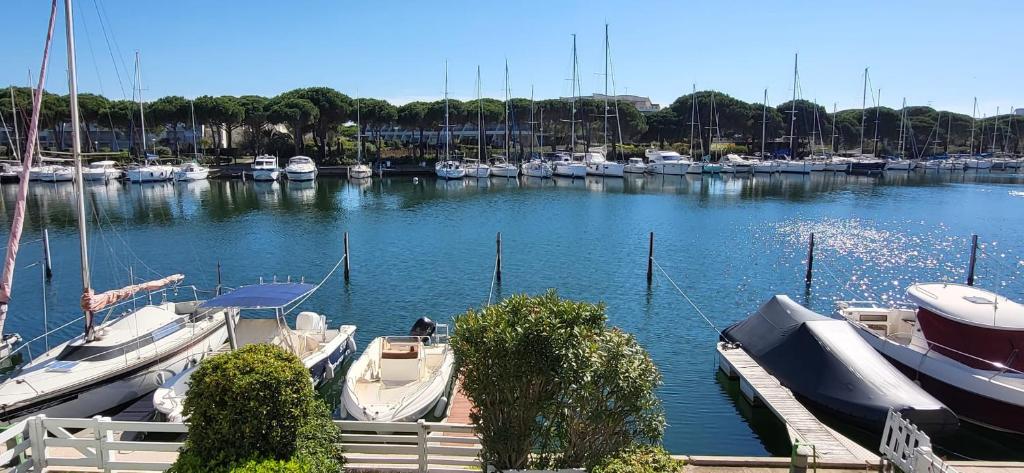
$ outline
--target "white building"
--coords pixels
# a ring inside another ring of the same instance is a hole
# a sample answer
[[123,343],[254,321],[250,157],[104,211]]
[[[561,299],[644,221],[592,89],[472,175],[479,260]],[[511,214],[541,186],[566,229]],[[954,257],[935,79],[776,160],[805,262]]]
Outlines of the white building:
[[[645,97],[633,95],[610,95],[606,97],[610,101],[626,102],[631,104],[641,113],[646,114],[660,111],[661,105],[653,103],[649,97]],[[606,96],[604,94],[594,93],[592,98],[596,100],[604,100]]]
[[1024,116],[1024,108],[1017,108],[1019,109],[1015,109],[1014,114],[1020,116]]

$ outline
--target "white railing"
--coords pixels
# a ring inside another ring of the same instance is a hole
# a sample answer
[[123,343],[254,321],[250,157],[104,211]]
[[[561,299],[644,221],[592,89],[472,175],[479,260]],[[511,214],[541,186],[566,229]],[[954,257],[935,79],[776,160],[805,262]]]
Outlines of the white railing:
[[[187,424],[158,422],[122,422],[99,416],[89,419],[48,418],[40,415],[19,422],[0,433],[0,471],[12,473],[58,471],[65,467],[93,470],[165,471],[173,464],[183,443],[179,440],[187,433]],[[479,455],[481,447],[472,425],[421,422],[378,422],[334,421],[342,432],[342,444],[348,470],[376,470],[390,468],[431,473],[462,473],[481,470]],[[126,432],[155,435],[165,438],[158,441],[127,439]]]
[[930,437],[890,408],[887,418],[880,446],[880,452],[885,459],[904,473],[957,473],[956,469],[948,465],[932,452]]

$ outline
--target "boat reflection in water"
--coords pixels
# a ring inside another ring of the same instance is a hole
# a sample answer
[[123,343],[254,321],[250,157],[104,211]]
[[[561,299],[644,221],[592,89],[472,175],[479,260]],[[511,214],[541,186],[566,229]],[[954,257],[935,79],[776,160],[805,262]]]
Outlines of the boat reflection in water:
[[307,204],[315,202],[316,198],[316,180],[289,180],[287,183],[287,198],[291,201],[295,203]]

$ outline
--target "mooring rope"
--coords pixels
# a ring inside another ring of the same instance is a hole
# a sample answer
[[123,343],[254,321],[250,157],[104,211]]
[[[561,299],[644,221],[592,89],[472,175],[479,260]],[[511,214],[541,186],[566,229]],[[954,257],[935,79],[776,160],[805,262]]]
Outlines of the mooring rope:
[[494,268],[492,273],[492,277],[490,285],[489,293],[487,301],[487,306],[491,305],[493,299],[494,291],[497,279],[498,269],[499,260],[500,256],[496,256],[495,261]]
[[710,319],[681,289],[658,262],[653,258],[650,259],[656,267],[660,270],[676,290],[705,321],[713,329],[724,339],[725,337],[723,333]]
[[281,312],[283,315],[287,315],[304,302],[316,292],[333,274],[345,260],[347,255],[343,255],[327,274],[323,277],[319,283],[315,285],[313,289],[296,302],[294,304],[289,310]]

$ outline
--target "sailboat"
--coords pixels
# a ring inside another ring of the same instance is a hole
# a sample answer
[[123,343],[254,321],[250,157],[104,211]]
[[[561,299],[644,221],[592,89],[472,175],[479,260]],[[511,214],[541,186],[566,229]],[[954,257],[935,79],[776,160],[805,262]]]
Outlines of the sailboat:
[[196,153],[195,158],[190,162],[183,165],[174,171],[174,180],[179,181],[190,181],[207,180],[210,169],[201,165],[198,161],[198,144],[196,136],[196,131],[194,107],[194,102],[190,102],[190,107],[192,123],[192,128],[193,148]]
[[357,151],[357,163],[347,169],[348,177],[352,179],[367,179],[372,177],[372,168],[362,162],[362,133],[360,107],[360,100],[357,96],[356,102],[357,120],[357,143],[356,147]]
[[490,167],[484,161],[483,143],[482,136],[483,131],[482,104],[480,69],[478,65],[477,70],[477,84],[478,124],[478,129],[481,139],[478,148],[478,157],[465,159],[464,167],[466,170],[466,176],[476,178],[486,178],[490,176],[491,171]]
[[166,165],[159,164],[157,155],[146,153],[147,145],[146,130],[144,112],[144,101],[142,93],[140,54],[136,50],[135,59],[136,81],[135,83],[138,90],[139,98],[140,124],[142,142],[141,146],[144,156],[144,163],[130,165],[127,169],[126,173],[130,182],[135,183],[158,182],[167,181],[172,179],[175,171],[173,167]]
[[[169,291],[163,290],[163,302],[146,304],[144,297],[131,299],[136,293],[147,291],[151,296],[160,289],[178,285],[185,276],[178,274],[98,294],[91,287],[84,189],[82,182],[81,143],[76,70],[72,0],[65,0],[72,149],[75,172],[75,191],[83,289],[81,304],[85,328],[82,334],[41,354],[0,383],[0,422],[13,422],[38,413],[56,417],[88,417],[137,398],[155,389],[166,377],[175,375],[190,363],[222,345],[227,337],[227,321],[238,316],[236,311],[199,309],[198,301],[168,302]],[[20,184],[17,206],[12,224],[6,264],[14,261],[23,223],[27,180]],[[13,265],[5,268],[5,288],[9,291]],[[51,37],[57,10],[54,0],[50,23]],[[142,303],[142,307],[134,309],[127,302]],[[102,310],[104,318],[97,324],[95,318]],[[33,128],[38,127],[38,117],[33,116]],[[40,84],[44,84],[45,72],[41,71]],[[35,99],[37,111],[41,96],[37,95]]]
[[571,125],[569,153],[556,153],[553,171],[554,176],[570,177],[574,178],[579,177],[585,177],[587,172],[587,167],[585,163],[578,158],[582,157],[575,152],[576,138],[576,105],[579,81],[577,52],[576,43],[576,35],[573,33],[571,91],[572,89],[571,106],[571,113],[569,121]]
[[437,177],[447,180],[452,179],[461,179],[466,176],[466,170],[460,161],[451,159],[450,146],[451,139],[450,134],[450,112],[448,94],[448,70],[446,61],[445,65],[444,88],[445,117],[444,115],[445,155],[444,160],[437,162],[435,166],[435,170]]
[[510,178],[517,177],[520,169],[515,165],[509,162],[511,154],[511,95],[507,59],[505,66],[505,115],[504,138],[504,154],[495,157],[492,161],[490,172],[491,176]]
[[[899,137],[898,156],[896,159],[891,159],[886,162],[884,170],[887,171],[911,171],[914,167],[914,162],[904,158],[904,140],[906,127],[905,126],[905,122],[907,111],[906,100],[904,97],[901,110]],[[947,141],[949,138],[947,135]]]
[[[534,155],[534,145],[536,138],[533,126],[539,122],[534,121],[535,113],[535,103],[533,97],[533,88],[531,85],[531,107],[530,114],[531,156],[530,160],[521,164],[521,169],[524,176],[538,178],[550,178],[553,173],[551,166],[538,156]],[[541,126],[541,134],[543,137],[543,126]]]
[[791,101],[790,122],[789,141],[790,155],[788,160],[779,162],[780,172],[784,173],[807,174],[811,172],[809,164],[804,161],[796,162],[797,148],[800,142],[796,140],[795,132],[796,114],[797,114],[796,107],[798,80],[798,55],[795,55],[794,62],[793,89],[793,93]]
[[711,157],[714,135],[718,133],[717,118],[717,112],[715,107],[714,92],[711,92],[711,116],[709,122],[709,141],[708,154],[704,156],[700,162],[695,162],[689,167],[688,174],[716,174],[722,172],[723,168],[721,164],[711,162]]
[[[862,113],[860,131],[860,146],[859,155],[854,157],[850,165],[849,172],[853,173],[870,174],[879,173],[884,170],[885,162],[876,158],[874,154],[868,155],[864,153],[864,147],[866,123],[866,103],[867,85],[869,78],[869,68],[864,68],[864,82],[862,96]],[[876,122],[876,135],[878,127]]]
[[606,22],[605,27],[605,39],[604,43],[605,55],[604,87],[603,106],[603,131],[604,146],[589,148],[584,158],[587,168],[587,174],[605,177],[623,177],[625,164],[607,161],[607,148],[609,141],[609,120],[610,112],[608,100],[609,87],[610,47],[608,29],[608,25]]

